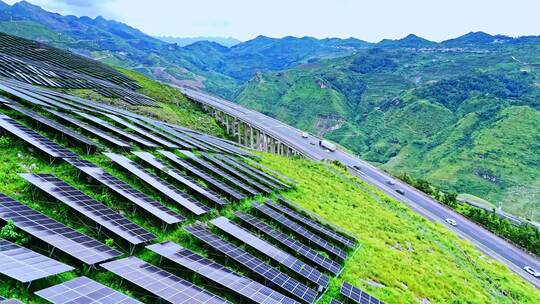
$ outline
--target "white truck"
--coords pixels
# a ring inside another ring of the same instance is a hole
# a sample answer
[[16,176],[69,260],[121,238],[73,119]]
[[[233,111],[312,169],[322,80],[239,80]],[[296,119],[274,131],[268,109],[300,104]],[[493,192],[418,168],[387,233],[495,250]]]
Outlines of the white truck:
[[337,150],[337,146],[334,144],[325,140],[320,140],[318,145],[332,152],[336,151]]

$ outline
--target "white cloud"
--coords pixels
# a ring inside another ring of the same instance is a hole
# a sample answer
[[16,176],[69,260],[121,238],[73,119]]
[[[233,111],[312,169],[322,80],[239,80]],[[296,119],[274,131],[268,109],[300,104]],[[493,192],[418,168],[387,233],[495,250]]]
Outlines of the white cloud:
[[537,15],[540,10],[540,1],[536,0],[459,0],[447,1],[425,0],[331,0],[152,0],[30,0],[31,2],[64,14],[87,15],[93,16],[102,15],[107,18],[121,21],[154,35],[191,36],[231,36],[243,39],[249,39],[261,34],[276,37],[291,35],[296,36],[335,37],[355,37],[372,41],[377,41],[383,38],[400,38],[412,33],[434,40],[443,40],[472,31],[485,31],[492,34],[505,34],[513,36],[539,34],[540,20]]

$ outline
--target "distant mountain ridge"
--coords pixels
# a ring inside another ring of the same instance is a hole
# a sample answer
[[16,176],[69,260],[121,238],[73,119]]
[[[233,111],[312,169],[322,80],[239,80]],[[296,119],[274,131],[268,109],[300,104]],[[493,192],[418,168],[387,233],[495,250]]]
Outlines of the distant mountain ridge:
[[238,44],[242,42],[242,41],[232,37],[184,37],[162,36],[156,36],[156,38],[165,42],[170,43],[175,43],[183,47],[200,41],[204,41],[215,42],[223,46],[227,47],[231,47]]

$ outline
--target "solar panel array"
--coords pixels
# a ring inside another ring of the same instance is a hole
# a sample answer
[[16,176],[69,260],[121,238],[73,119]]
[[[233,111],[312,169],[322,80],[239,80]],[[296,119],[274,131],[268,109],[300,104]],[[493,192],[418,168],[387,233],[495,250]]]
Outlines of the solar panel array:
[[54,275],[73,270],[75,268],[59,262],[30,250],[8,241],[0,238],[0,273],[23,283],[26,283]]
[[98,143],[68,128],[61,124],[47,118],[33,111],[26,109],[14,104],[10,104],[9,107],[30,118],[34,121],[55,130],[64,135],[79,142],[95,149],[99,148],[101,149],[105,149],[105,147]]
[[63,120],[68,122],[73,125],[82,129],[107,142],[121,148],[130,148],[131,146],[129,143],[117,137],[112,135],[92,126],[77,119],[69,115],[53,110],[47,109],[48,112]]
[[100,62],[37,42],[6,34],[0,32],[0,76],[6,77],[30,84],[57,88],[80,89],[92,89],[107,97],[118,98],[132,104],[155,105],[154,101],[146,96],[133,91],[140,88],[136,81]]
[[146,211],[167,224],[175,224],[184,220],[184,217],[177,213],[169,209],[158,202],[152,199],[143,193],[135,189],[128,184],[122,181],[90,162],[78,159],[64,159],[69,163],[81,171],[93,178],[118,194]]
[[153,141],[162,146],[169,148],[177,148],[179,147],[175,144],[162,138],[144,130],[141,128],[135,125],[116,115],[110,114],[104,114],[105,116],[123,126],[132,130],[142,136],[148,139]]
[[216,165],[222,168],[233,175],[237,178],[243,181],[258,190],[268,194],[273,190],[266,186],[243,174],[239,172],[234,168],[226,164],[222,161],[211,155],[206,153],[201,153],[204,157],[206,159],[210,161]]
[[98,241],[76,231],[50,218],[3,194],[0,194],[0,218],[6,221],[12,220],[16,227],[75,258],[85,264],[92,265],[120,256],[121,253],[103,244]]
[[274,304],[296,304],[298,302],[282,294],[259,283],[237,273],[219,264],[201,256],[172,242],[167,242],[148,246],[147,248],[160,255],[202,276],[211,281],[256,303]]
[[22,304],[24,303],[20,301],[15,299],[3,299],[1,296],[0,298],[0,304]]
[[235,215],[243,221],[251,226],[297,253],[299,255],[307,259],[317,266],[336,275],[340,272],[341,268],[340,264],[320,254],[305,244],[290,237],[281,231],[275,230],[260,220],[248,214],[240,212],[236,212]]
[[274,188],[279,189],[287,189],[291,187],[278,179],[257,168],[229,155],[218,155],[219,159],[226,160],[231,164],[239,168],[243,168],[251,175],[257,178],[262,181],[264,181]]
[[16,136],[24,141],[29,144],[45,153],[51,157],[56,158],[69,158],[78,157],[74,153],[50,140],[36,132],[18,123],[18,122],[6,115],[0,114],[0,127],[6,131]]
[[102,267],[158,297],[170,303],[181,304],[211,304],[230,303],[217,296],[195,285],[159,268],[134,257],[130,257],[102,264]]
[[198,157],[194,154],[189,151],[182,150],[181,153],[187,156],[190,160],[194,162],[201,167],[202,167],[207,171],[213,172],[233,185],[238,188],[252,195],[256,195],[260,193],[256,190],[235,178],[217,167],[212,165]]
[[282,190],[288,188],[288,186],[278,181],[276,181],[270,176],[264,176],[258,172],[256,172],[256,169],[244,163],[240,162],[233,158],[228,156],[219,154],[214,155],[215,158],[232,167],[242,174],[248,176],[253,179],[271,189]]
[[342,286],[341,287],[340,292],[342,295],[356,303],[363,304],[383,304],[385,303],[381,301],[364,292],[363,291],[347,282],[343,282]]
[[335,231],[345,236],[355,242],[359,242],[356,236],[331,222],[321,217],[316,213],[306,209],[302,207],[281,195],[277,195],[278,201],[282,204],[287,206],[292,209],[299,211],[307,215],[311,218],[315,219],[320,223],[330,227]]
[[201,224],[185,227],[186,230],[204,243],[247,268],[251,271],[259,275],[266,280],[281,288],[298,299],[308,303],[313,303],[317,296],[317,292],[293,278],[271,266],[247,252],[236,246],[222,239],[205,228]]
[[311,266],[303,262],[291,255],[256,236],[246,230],[231,222],[226,217],[219,217],[209,222],[228,234],[255,249],[262,254],[265,255],[291,270],[299,275],[323,288],[327,287],[329,283],[329,277]]
[[141,227],[133,223],[123,216],[71,186],[58,178],[50,174],[19,174],[32,184],[93,221],[117,235],[131,244],[136,245],[154,240],[155,236]]
[[111,153],[103,153],[113,161],[139,178],[150,185],[162,194],[185,208],[196,215],[201,215],[209,211],[210,208],[195,200],[160,178],[152,174],[126,157],[122,155]]
[[158,150],[158,152],[164,156],[176,165],[184,169],[190,174],[198,177],[211,186],[212,186],[232,198],[238,200],[244,199],[246,196],[231,187],[208,174],[185,161],[170,151]]
[[221,198],[220,198],[218,194],[211,190],[201,187],[196,181],[185,175],[179,171],[169,166],[164,162],[154,156],[150,153],[146,152],[131,152],[136,155],[141,159],[152,166],[166,173],[172,178],[210,201],[220,206],[224,206],[228,203]]
[[36,295],[54,304],[108,304],[142,304],[142,302],[138,301],[88,278],[83,276],[71,280],[57,285],[37,291]]
[[288,216],[292,219],[304,225],[309,227],[327,237],[337,242],[350,248],[356,248],[356,242],[345,237],[312,220],[289,208],[280,204],[274,202],[269,199],[266,204],[275,209]]
[[331,299],[329,303],[330,304],[343,304],[341,302],[335,299]]
[[135,142],[143,147],[148,148],[156,148],[157,146],[153,143],[136,135],[123,130],[95,116],[85,113],[79,111],[75,111],[76,114],[95,124],[116,134],[128,140]]
[[255,203],[253,206],[259,211],[277,222],[283,226],[291,230],[301,237],[317,245],[329,253],[334,255],[342,260],[345,260],[347,256],[346,252],[329,243],[329,242],[309,231],[300,225],[281,214],[266,205]]

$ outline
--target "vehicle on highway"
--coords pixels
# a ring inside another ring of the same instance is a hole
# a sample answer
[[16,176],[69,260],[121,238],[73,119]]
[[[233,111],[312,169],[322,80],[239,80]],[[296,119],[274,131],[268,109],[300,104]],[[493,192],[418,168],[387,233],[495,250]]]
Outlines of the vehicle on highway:
[[353,169],[360,171],[362,170],[360,166],[358,165],[353,165],[353,167],[352,165]]
[[536,271],[535,269],[530,266],[526,266],[522,268],[528,273],[532,275],[537,278],[540,278],[540,271]]
[[396,184],[395,183],[393,180],[387,180],[386,184],[387,182],[387,184],[392,186]]
[[316,145],[316,143],[314,142],[310,142],[311,145]]
[[309,136],[310,135],[306,132],[302,132],[302,136],[301,134],[302,138],[308,138]]
[[446,218],[445,221],[449,224],[453,226],[457,226],[457,221],[453,219],[449,218]]
[[318,145],[332,152],[336,151],[337,150],[337,146],[336,145],[325,140],[320,140]]
[[406,192],[402,189],[397,189],[396,192],[402,195],[406,194],[404,193]]

